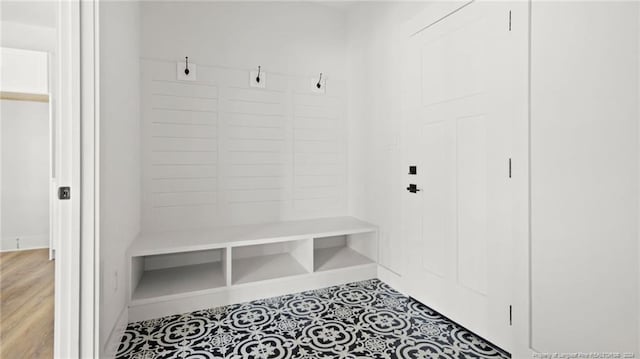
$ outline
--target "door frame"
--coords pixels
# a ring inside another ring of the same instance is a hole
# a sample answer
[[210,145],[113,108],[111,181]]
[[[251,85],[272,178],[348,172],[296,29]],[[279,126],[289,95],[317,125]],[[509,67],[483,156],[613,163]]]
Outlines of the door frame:
[[58,45],[59,97],[57,142],[61,149],[55,153],[59,186],[71,186],[71,196],[70,200],[56,200],[58,217],[54,220],[59,224],[60,235],[56,250],[55,275],[54,357],[59,358],[99,357],[98,323],[99,285],[99,223],[98,172],[99,166],[98,67],[97,0],[75,1],[58,0]]
[[100,281],[100,264],[99,189],[100,149],[99,94],[99,25],[98,0],[80,1],[81,37],[81,155],[81,190],[82,194],[81,215],[81,234],[80,323],[80,357],[99,357],[101,352],[100,348],[99,327]]

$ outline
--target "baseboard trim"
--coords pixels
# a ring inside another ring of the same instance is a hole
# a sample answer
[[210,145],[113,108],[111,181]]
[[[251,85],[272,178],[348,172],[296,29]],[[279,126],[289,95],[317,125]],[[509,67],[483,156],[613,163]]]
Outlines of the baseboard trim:
[[[0,252],[16,251],[21,250],[37,249],[48,248],[50,244],[49,241],[49,234],[41,234],[39,235],[19,235],[3,237],[0,246]],[[17,238],[20,241],[16,241]]]
[[404,282],[402,276],[388,269],[383,266],[378,265],[377,272],[378,279],[392,287],[395,290],[406,296],[410,296],[409,295],[405,288]]
[[103,353],[100,357],[105,358],[112,359],[116,357],[117,351],[120,344],[121,339],[126,329],[128,322],[128,306],[125,305],[112,329],[106,342],[103,348]]
[[1,248],[0,253],[13,252],[27,251],[32,250],[45,249],[49,249],[49,247],[47,246],[36,246],[38,247],[33,247],[14,249],[2,249]]
[[513,358],[512,357],[511,353],[507,351],[493,342],[480,335],[473,331],[456,321],[449,317],[434,309],[428,305],[415,298],[410,296],[411,299],[418,302],[426,307],[430,310],[436,313],[450,322],[454,324],[479,338],[488,343],[499,351],[504,355],[508,356],[509,358]]

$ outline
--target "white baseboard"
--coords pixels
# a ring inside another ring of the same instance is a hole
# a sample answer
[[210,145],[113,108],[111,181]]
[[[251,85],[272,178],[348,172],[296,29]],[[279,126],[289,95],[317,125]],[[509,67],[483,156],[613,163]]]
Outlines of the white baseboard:
[[[48,234],[42,234],[40,235],[8,236],[2,238],[0,242],[0,252],[23,250],[49,248],[49,238]],[[15,239],[18,238],[18,241]]]
[[121,312],[109,335],[109,336],[103,348],[103,352],[100,358],[106,358],[111,359],[115,358],[120,342],[125,331],[128,323],[128,308],[126,305]]
[[378,279],[392,287],[395,290],[406,296],[408,296],[402,276],[388,269],[383,266],[378,265],[377,271]]

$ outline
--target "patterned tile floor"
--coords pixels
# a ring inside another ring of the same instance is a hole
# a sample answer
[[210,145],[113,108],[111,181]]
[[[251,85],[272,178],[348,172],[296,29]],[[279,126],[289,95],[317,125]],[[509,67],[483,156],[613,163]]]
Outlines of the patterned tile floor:
[[505,353],[418,302],[402,295],[379,280],[369,280],[349,284],[229,306],[215,308],[129,324],[118,349],[117,358],[145,359],[168,358],[209,358],[256,359],[296,358],[313,359],[337,358],[346,359],[419,358],[424,359],[509,358]]

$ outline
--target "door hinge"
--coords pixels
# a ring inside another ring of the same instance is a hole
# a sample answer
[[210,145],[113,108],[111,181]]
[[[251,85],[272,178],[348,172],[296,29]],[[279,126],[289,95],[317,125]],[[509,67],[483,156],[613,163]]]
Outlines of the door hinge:
[[508,160],[508,178],[512,178],[512,160],[510,157]]
[[508,24],[508,31],[511,32],[512,28],[512,12],[510,9],[509,13]]
[[509,305],[509,325],[512,326],[512,305]]

